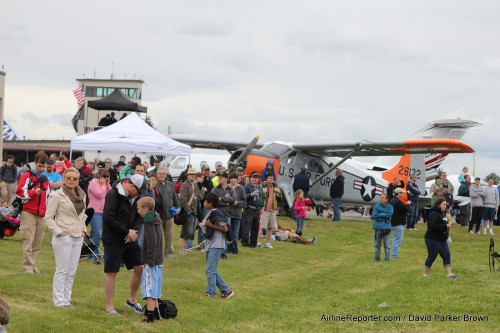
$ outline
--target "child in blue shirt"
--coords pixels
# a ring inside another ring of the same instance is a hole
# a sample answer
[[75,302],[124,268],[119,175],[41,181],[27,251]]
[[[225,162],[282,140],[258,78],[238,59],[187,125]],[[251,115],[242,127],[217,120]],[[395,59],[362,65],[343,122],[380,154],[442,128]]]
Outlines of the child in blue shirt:
[[204,199],[204,208],[210,211],[200,225],[208,230],[213,229],[213,236],[206,239],[206,268],[207,286],[205,295],[212,298],[216,297],[216,286],[219,287],[221,294],[221,298],[226,299],[234,296],[234,292],[229,288],[217,270],[218,263],[225,246],[225,233],[228,232],[228,226],[223,214],[220,210],[216,208],[218,203],[218,199],[217,195],[213,193],[208,193]]

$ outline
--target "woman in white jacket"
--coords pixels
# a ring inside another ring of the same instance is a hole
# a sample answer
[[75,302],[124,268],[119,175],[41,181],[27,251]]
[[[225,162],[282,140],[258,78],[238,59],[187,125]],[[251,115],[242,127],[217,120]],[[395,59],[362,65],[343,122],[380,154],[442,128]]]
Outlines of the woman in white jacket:
[[52,245],[56,262],[56,268],[53,280],[53,302],[56,307],[71,307],[71,297],[74,278],[78,264],[84,237],[86,232],[85,219],[85,193],[78,185],[80,174],[75,168],[69,168],[63,172],[63,184],[60,190],[53,192],[50,198],[45,217],[45,222],[52,235]]

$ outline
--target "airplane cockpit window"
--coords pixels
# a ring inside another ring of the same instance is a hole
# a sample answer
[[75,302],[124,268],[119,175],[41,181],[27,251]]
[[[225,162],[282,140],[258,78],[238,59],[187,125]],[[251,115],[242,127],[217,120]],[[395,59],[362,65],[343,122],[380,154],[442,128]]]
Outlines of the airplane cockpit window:
[[287,156],[286,163],[289,164],[293,164],[296,156],[297,154],[297,152],[295,151],[293,152],[292,152]]
[[180,157],[178,159],[174,161],[170,167],[170,168],[175,169],[185,169],[186,167],[186,158]]
[[281,156],[287,152],[289,149],[290,151],[290,147],[286,145],[278,143],[270,143],[269,145],[263,148],[263,152],[264,151],[276,154],[276,155]]
[[316,173],[321,174],[325,173],[324,172],[324,169],[322,165],[320,160],[315,158],[312,158],[307,162],[306,167],[305,165],[307,171]]

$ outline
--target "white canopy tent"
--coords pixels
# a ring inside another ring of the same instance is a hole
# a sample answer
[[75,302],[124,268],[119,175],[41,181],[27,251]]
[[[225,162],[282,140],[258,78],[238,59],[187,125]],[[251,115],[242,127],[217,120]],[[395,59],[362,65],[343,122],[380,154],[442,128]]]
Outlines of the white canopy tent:
[[181,143],[169,138],[155,130],[146,123],[135,113],[132,113],[114,124],[91,133],[75,137],[71,141],[71,150],[110,152],[123,153],[121,152],[140,153],[147,153],[163,155],[183,156],[191,154],[191,147],[185,144]]

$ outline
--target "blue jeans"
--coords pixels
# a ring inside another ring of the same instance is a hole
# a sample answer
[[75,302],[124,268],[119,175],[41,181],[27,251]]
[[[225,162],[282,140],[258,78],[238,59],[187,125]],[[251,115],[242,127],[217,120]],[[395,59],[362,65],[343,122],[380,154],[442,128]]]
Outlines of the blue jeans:
[[414,228],[417,220],[418,210],[418,202],[413,202],[409,210],[407,218],[407,229],[410,229]]
[[388,261],[390,260],[390,229],[386,229],[384,230],[380,229],[376,229],[375,231],[374,229],[374,241],[375,255],[374,260],[379,262],[380,258],[380,249],[382,241],[382,239],[384,243],[385,255],[385,260]]
[[446,267],[451,265],[451,255],[447,241],[447,240],[442,241],[430,239],[425,239],[426,244],[428,252],[428,256],[425,262],[425,267],[430,268],[435,260],[438,254],[440,255],[443,260],[443,266]]
[[224,249],[220,248],[210,248],[206,253],[206,269],[207,285],[206,294],[212,296],[216,296],[216,287],[218,287],[222,295],[227,295],[230,289],[217,271],[217,268],[220,257]]
[[231,218],[231,226],[233,233],[233,241],[232,243],[227,245],[227,251],[231,253],[237,254],[238,252],[238,248],[237,244],[238,242],[238,238],[241,222],[241,218]]
[[399,248],[403,241],[404,235],[405,226],[403,225],[396,225],[398,226],[393,226],[392,229],[394,233],[392,244],[392,257],[395,258],[399,257]]
[[341,219],[341,212],[340,208],[341,202],[341,197],[336,197],[332,198],[333,217],[332,221],[340,221]]
[[95,246],[90,249],[97,255],[97,257],[93,255],[92,254],[88,256],[88,259],[94,260],[99,259],[98,256],[101,237],[103,228],[102,213],[94,213],[94,214],[90,222],[91,227],[90,238],[95,245]]
[[302,234],[303,227],[304,225],[305,217],[298,217],[296,218],[297,226],[296,233],[300,235]]

